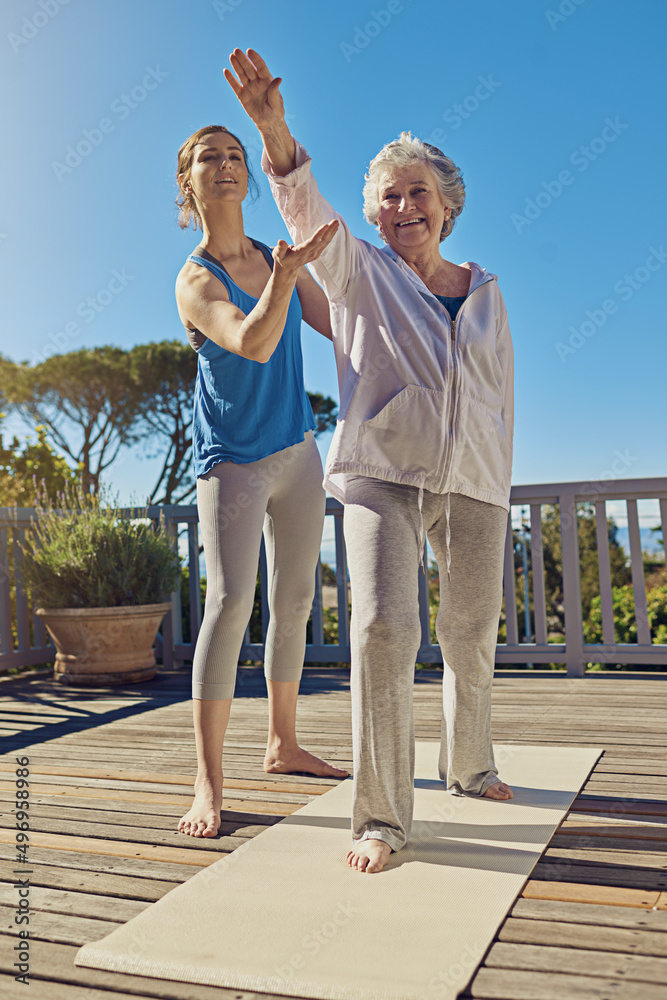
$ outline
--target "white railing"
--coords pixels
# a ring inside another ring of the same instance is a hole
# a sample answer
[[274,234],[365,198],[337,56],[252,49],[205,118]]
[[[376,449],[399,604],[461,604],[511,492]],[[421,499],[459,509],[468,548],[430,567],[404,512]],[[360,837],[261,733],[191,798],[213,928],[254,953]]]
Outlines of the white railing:
[[[647,607],[637,501],[642,500],[658,500],[664,547],[667,537],[667,478],[653,478],[520,486],[512,488],[510,499],[512,506],[530,506],[531,549],[532,553],[535,643],[519,643],[518,636],[514,566],[511,534],[508,530],[505,560],[504,585],[507,633],[507,644],[497,646],[496,663],[565,663],[569,676],[583,676],[586,663],[656,665],[667,665],[667,645],[652,643]],[[616,643],[615,638],[606,503],[613,501],[625,501],[627,509],[631,569],[638,643]],[[594,504],[595,512],[603,634],[603,644],[584,644],[583,630],[577,521],[577,503]],[[548,643],[547,636],[541,509],[542,505],[559,505],[563,576],[563,597],[566,633],[564,644]]]
[[[496,664],[565,663],[568,676],[583,676],[587,663],[667,665],[667,646],[652,642],[647,607],[637,501],[646,499],[658,501],[664,542],[667,536],[667,478],[515,486],[511,492],[512,507],[530,507],[530,547],[532,560],[534,641],[519,641],[516,589],[517,582],[511,515],[508,521],[504,575],[506,642],[497,645]],[[30,509],[0,508],[0,673],[14,666],[48,662],[53,652],[40,619],[35,616],[22,585],[20,542],[36,513]],[[148,508],[148,517],[164,519],[175,549],[187,538],[187,560],[189,568],[189,590],[190,636],[183,638],[180,589],[171,595],[172,610],[163,623],[157,647],[166,668],[191,660],[201,622],[198,522],[197,506],[164,506]],[[342,526],[343,507],[329,497],[326,512],[334,521],[338,633],[338,643],[325,642],[321,566],[316,573],[316,592],[312,612],[312,641],[306,648],[306,663],[350,662],[347,566]],[[626,502],[631,568],[637,630],[637,643],[619,643],[615,641],[606,505],[609,500]],[[577,523],[577,504],[590,503],[595,507],[603,638],[602,644],[584,644]],[[548,640],[541,512],[543,504],[559,507],[562,552],[565,642],[552,642]],[[423,641],[416,662],[442,663],[440,646],[431,642],[428,581],[422,572],[419,577],[419,602]],[[251,643],[247,632],[240,659],[264,661],[264,643]],[[262,632],[266,635],[269,616],[266,591],[262,586]],[[260,564],[262,581],[267,577],[263,545]],[[127,516],[136,516],[135,508],[122,511]],[[13,555],[14,572],[10,572],[10,551]]]

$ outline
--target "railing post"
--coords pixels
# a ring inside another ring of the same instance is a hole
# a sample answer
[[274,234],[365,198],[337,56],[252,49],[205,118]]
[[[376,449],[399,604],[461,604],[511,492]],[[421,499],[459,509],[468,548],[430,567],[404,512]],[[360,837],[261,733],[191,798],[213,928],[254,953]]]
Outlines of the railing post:
[[200,576],[199,567],[198,522],[189,522],[188,527],[188,550],[189,584],[190,622],[190,643],[195,646],[200,629],[202,620]]
[[[182,629],[181,606],[180,579],[179,575],[176,588],[170,595],[171,603],[171,613],[165,616],[162,627],[163,645],[162,659],[165,669],[172,669],[181,663],[175,660],[174,650],[175,646],[182,644]],[[171,516],[171,507],[164,509],[164,515],[166,523],[166,533],[171,543],[174,552],[178,553],[178,521]]]
[[559,505],[561,524],[562,563],[563,571],[563,599],[565,614],[566,646],[566,661],[567,675],[571,677],[584,677],[583,628],[581,597],[579,553],[578,542],[578,523],[575,496],[574,492],[567,491],[559,494]]
[[540,644],[546,644],[548,640],[548,633],[546,615],[543,540],[542,535],[541,504],[530,504],[531,530],[531,560],[532,564],[535,643]]
[[27,652],[31,650],[30,631],[30,618],[27,593],[24,587],[23,575],[22,571],[24,558],[20,547],[25,537],[26,529],[17,527],[14,531],[13,546],[15,577],[15,599],[16,615],[17,645],[18,651]]
[[636,499],[628,499],[626,503],[627,507],[632,580],[635,608],[635,616],[638,644],[651,645],[651,633],[648,615],[640,531]]
[[419,610],[421,629],[421,647],[431,647],[430,611],[429,578],[428,562],[426,545],[425,543],[423,552],[424,566],[424,570],[419,569],[418,574],[418,588]]
[[0,653],[9,653],[13,651],[11,597],[11,585],[8,542],[8,529],[3,526],[0,530]]
[[268,597],[270,582],[268,579],[268,568],[265,541],[262,535],[260,550],[260,569],[261,591],[261,610],[262,640],[265,645],[268,630],[270,618],[269,600]]
[[323,611],[322,578],[322,571],[321,560],[318,560],[315,573],[315,592],[311,610],[312,620],[312,644],[318,646],[324,644]]
[[596,522],[596,535],[598,555],[598,570],[600,591],[602,622],[602,637],[604,645],[613,646],[615,642],[615,633],[609,547],[609,542],[605,500],[595,500]]
[[338,645],[347,646],[350,642],[347,561],[343,529],[343,520],[342,516],[334,514],[335,547],[336,555],[336,577],[338,621]]
[[505,608],[507,645],[518,645],[518,630],[514,558],[514,546],[511,507],[510,509],[506,532],[503,577],[503,584],[505,600]]

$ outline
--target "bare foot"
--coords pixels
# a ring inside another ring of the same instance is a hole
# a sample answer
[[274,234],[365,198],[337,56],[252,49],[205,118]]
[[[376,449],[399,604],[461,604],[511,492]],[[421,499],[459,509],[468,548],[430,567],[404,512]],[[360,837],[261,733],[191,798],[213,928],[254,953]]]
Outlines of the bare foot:
[[513,798],[513,791],[505,782],[497,781],[490,785],[485,792],[483,796],[498,800],[508,800]]
[[221,824],[220,811],[222,807],[222,775],[219,782],[212,782],[209,778],[196,779],[194,785],[195,793],[193,803],[190,809],[180,820],[177,828],[179,832],[195,837],[215,837]]
[[305,772],[319,777],[344,778],[350,775],[348,771],[329,764],[298,746],[294,746],[292,749],[282,748],[267,748],[264,764],[264,770],[268,773],[282,773]]
[[385,841],[374,839],[367,839],[361,841],[346,854],[346,861],[349,866],[365,873],[373,873],[381,871],[389,860],[392,850]]

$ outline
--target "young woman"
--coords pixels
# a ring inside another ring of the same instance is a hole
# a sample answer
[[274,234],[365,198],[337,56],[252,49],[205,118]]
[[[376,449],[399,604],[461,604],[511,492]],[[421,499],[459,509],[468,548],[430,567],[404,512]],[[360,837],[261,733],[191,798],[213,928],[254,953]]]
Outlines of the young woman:
[[220,824],[223,778],[221,760],[241,645],[253,606],[261,533],[265,532],[271,619],[266,641],[265,667],[269,702],[269,736],[264,768],[267,772],[302,772],[342,779],[348,772],[323,762],[298,746],[295,733],[296,704],[323,525],[325,498],[319,454],[313,437],[314,417],[304,388],[300,339],[300,319],[331,339],[328,302],[303,265],[316,259],[332,239],[339,223],[327,223],[296,247],[280,241],[273,250],[244,233],[242,206],[252,180],[243,143],[223,126],[209,126],[191,135],[179,150],[177,176],[181,192],[179,225],[201,227],[203,238],[178,275],[176,289],[178,312],[199,359],[194,405],[193,444],[199,516],[207,570],[207,592],[204,617],[193,664],[193,710],[198,764],[193,805],[177,824],[180,832],[197,837],[215,837]]

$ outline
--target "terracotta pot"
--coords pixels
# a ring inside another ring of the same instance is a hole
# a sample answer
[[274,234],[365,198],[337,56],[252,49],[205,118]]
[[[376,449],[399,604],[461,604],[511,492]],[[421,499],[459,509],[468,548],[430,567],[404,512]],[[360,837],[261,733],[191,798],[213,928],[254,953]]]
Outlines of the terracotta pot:
[[43,619],[56,647],[54,677],[62,683],[93,686],[102,686],[142,681],[153,678],[157,671],[153,646],[159,626],[164,616],[171,608],[169,602],[140,606],[80,609],[38,609],[35,613]]

